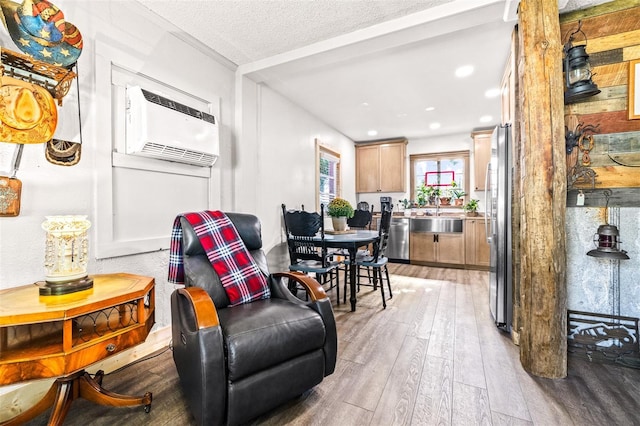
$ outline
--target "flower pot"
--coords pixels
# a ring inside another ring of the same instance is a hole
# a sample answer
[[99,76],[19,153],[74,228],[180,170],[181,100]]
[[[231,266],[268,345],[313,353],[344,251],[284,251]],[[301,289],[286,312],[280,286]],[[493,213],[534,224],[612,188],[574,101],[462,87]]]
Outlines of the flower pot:
[[339,217],[332,217],[332,222],[334,231],[345,231],[347,228],[347,218],[346,216],[343,216]]
[[457,206],[462,206],[464,203],[464,199],[460,198],[456,199],[455,198],[454,205]]
[[448,197],[441,197],[440,200],[440,204],[443,205],[450,205],[450,198]]
[[470,212],[466,212],[466,216],[471,217],[473,217],[478,216],[478,212],[477,211],[474,211]]

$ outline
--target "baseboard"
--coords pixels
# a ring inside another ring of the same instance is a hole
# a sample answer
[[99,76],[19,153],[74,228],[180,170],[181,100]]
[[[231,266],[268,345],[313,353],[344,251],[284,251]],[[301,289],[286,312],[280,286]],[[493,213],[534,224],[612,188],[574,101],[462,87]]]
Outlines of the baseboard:
[[[42,380],[35,380],[23,383],[0,387],[0,423],[12,418],[34,405],[42,398],[51,386],[55,379],[44,379]],[[143,343],[105,359],[86,368],[88,372],[92,374],[101,369],[106,373],[114,371],[168,346],[171,339],[171,326],[167,326],[151,331]]]

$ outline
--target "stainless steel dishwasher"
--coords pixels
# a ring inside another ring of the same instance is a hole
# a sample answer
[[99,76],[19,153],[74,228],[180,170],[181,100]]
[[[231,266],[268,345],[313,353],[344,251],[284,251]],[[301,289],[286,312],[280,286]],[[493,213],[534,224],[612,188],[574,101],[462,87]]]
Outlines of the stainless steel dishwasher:
[[386,256],[392,261],[403,263],[409,263],[409,232],[410,218],[406,217],[392,217],[390,226]]

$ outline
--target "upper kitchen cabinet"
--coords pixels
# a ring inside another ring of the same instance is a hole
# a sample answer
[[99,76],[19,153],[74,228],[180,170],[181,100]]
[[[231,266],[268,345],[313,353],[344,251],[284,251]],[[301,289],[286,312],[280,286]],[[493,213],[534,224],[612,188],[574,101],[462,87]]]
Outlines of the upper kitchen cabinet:
[[473,131],[471,135],[473,139],[474,151],[474,189],[477,191],[485,190],[485,184],[487,169],[487,167],[491,159],[491,139],[493,130]]
[[384,192],[405,192],[406,188],[405,157],[407,140],[403,138],[383,141],[372,143],[356,144],[356,192],[361,193]]

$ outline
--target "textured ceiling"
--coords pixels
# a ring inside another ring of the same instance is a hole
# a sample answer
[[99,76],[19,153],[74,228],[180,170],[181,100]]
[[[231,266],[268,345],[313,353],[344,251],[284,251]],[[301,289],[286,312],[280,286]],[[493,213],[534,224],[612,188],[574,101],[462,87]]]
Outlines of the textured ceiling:
[[[170,30],[185,34],[214,50],[238,66],[242,74],[273,89],[355,141],[400,137],[419,138],[466,132],[495,125],[500,119],[500,98],[486,98],[485,91],[499,87],[509,51],[511,34],[515,24],[518,0],[225,0],[209,1],[187,0],[136,0],[165,20]],[[606,2],[611,0],[559,0],[560,11],[565,12]],[[454,78],[454,70],[461,65],[473,65],[476,71],[467,79]],[[491,116],[490,121],[479,121],[482,116]],[[368,132],[375,129],[378,133],[372,137]]]
[[382,1],[366,0],[251,0],[185,1],[137,0],[142,4],[168,19],[183,30],[214,49],[223,56],[239,65],[265,58],[302,47],[379,23],[427,9],[453,0],[388,0]]

